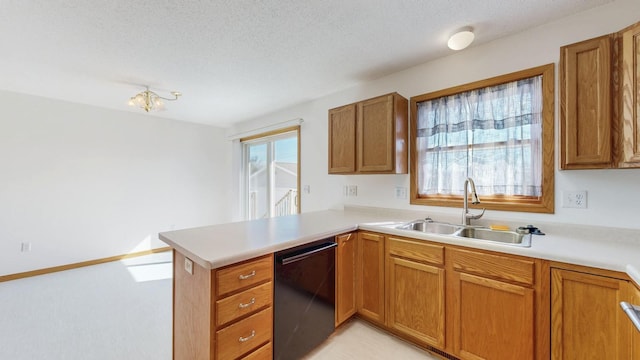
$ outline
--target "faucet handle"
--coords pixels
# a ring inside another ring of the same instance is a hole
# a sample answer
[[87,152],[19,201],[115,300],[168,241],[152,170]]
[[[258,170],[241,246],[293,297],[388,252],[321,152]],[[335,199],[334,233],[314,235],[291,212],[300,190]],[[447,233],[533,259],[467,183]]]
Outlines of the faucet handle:
[[477,214],[473,214],[469,213],[465,214],[465,217],[469,219],[474,219],[472,220],[480,219],[484,214],[486,209],[484,207],[481,212],[482,213]]

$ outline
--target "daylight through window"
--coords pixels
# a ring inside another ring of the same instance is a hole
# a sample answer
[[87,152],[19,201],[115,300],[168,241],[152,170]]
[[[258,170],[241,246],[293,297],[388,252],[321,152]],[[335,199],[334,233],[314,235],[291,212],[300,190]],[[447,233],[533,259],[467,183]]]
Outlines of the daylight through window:
[[[412,204],[460,206],[464,182],[468,176],[474,179],[478,193],[483,199],[482,207],[490,209],[547,212],[553,212],[553,87],[548,95],[549,80],[553,85],[553,64],[435,93],[412,98],[412,119],[414,159],[412,165]],[[545,160],[552,165],[550,169],[545,164]]]

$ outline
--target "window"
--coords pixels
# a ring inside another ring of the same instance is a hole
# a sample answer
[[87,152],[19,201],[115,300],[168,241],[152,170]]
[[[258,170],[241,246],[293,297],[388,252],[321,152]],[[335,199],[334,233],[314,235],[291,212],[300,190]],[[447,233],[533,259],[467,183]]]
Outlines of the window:
[[411,119],[413,159],[411,163],[411,204],[461,207],[464,181],[470,176],[474,181],[482,202],[480,206],[486,209],[552,213],[554,209],[554,181],[553,177],[554,75],[553,64],[538,67],[411,98],[412,115]]
[[248,138],[241,139],[243,157],[243,187],[242,196],[244,217],[249,220],[300,213],[299,188],[299,126]]

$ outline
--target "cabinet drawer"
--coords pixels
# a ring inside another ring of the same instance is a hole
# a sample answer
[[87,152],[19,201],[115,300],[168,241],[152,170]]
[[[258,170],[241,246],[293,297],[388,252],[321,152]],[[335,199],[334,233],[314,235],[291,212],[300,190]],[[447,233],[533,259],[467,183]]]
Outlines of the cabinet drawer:
[[435,245],[417,241],[392,237],[388,237],[389,250],[389,254],[395,256],[406,258],[419,261],[442,265],[444,262],[444,246]]
[[254,312],[259,309],[272,304],[272,298],[273,290],[272,281],[267,283],[254,287],[237,294],[221,299],[216,302],[216,322],[218,326],[225,324],[240,317],[248,314]]
[[257,350],[242,358],[242,360],[271,360],[273,355],[272,343],[270,342],[269,342]]
[[485,276],[532,285],[534,283],[535,269],[535,262],[531,260],[518,259],[505,256],[495,255],[456,249],[447,250],[453,267],[457,271]]
[[265,281],[271,280],[273,276],[273,258],[271,254],[254,260],[218,270],[216,274],[217,293],[219,297],[238,290],[252,286]]
[[216,332],[217,356],[216,358],[220,360],[235,359],[268,342],[272,340],[272,306],[245,319]]

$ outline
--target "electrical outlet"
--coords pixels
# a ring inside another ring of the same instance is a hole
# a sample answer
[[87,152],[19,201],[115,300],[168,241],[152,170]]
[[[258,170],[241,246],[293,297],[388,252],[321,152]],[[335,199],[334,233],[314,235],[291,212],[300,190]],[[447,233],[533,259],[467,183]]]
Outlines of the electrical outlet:
[[185,257],[184,267],[186,272],[187,272],[192,275],[193,273],[193,261]]
[[349,185],[348,188],[348,196],[357,196],[357,185]]
[[303,192],[307,194],[310,194],[310,185],[304,185],[303,188]]
[[30,242],[22,242],[21,245],[21,252],[30,252],[32,248],[32,247]]
[[563,193],[562,204],[563,208],[574,208],[587,209],[587,191],[567,191]]
[[407,197],[407,188],[405,187],[396,187],[395,190],[395,198],[398,199],[406,199]]

